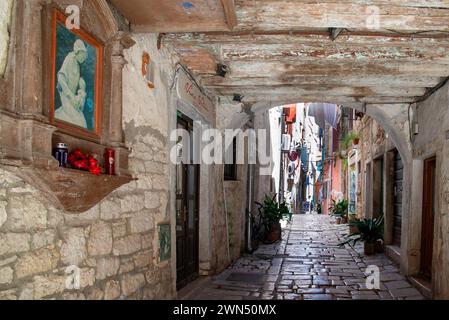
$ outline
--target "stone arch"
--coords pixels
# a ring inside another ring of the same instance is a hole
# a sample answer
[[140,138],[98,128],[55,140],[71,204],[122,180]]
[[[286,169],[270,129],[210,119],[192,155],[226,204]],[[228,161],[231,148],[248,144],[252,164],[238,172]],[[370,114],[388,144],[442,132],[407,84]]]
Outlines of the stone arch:
[[[368,105],[357,103],[355,104],[344,104],[344,106],[363,112],[375,120],[388,133],[389,137],[397,149],[403,161],[404,167],[403,211],[401,257],[400,266],[403,273],[408,275],[415,273],[416,257],[416,248],[411,240],[412,230],[416,230],[416,223],[411,214],[411,199],[417,188],[416,184],[419,184],[419,179],[413,179],[413,174],[416,170],[414,166],[412,147],[409,135],[408,104],[378,104]],[[286,100],[280,101],[263,101],[255,103],[251,107],[252,114],[260,114],[274,107],[279,106],[298,103],[298,101]],[[336,102],[322,100],[316,102],[323,102],[334,103]]]

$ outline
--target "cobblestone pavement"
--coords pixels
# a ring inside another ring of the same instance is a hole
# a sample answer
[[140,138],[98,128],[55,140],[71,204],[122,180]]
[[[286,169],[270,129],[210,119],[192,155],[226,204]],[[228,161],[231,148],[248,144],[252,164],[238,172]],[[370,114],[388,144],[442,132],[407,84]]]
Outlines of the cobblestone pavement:
[[[273,245],[262,245],[253,255],[245,255],[223,272],[202,285],[187,299],[226,300],[266,299],[311,300],[323,300],[408,299],[424,299],[422,295],[400,274],[398,268],[383,254],[377,254],[373,256],[363,256],[363,246],[359,245],[353,248],[348,245],[344,247],[337,246],[349,229],[347,225],[334,225],[332,217],[320,215],[295,215],[293,220],[283,232],[283,241]],[[367,290],[366,285],[366,268],[371,265],[377,265],[381,272],[381,281],[380,290]]]

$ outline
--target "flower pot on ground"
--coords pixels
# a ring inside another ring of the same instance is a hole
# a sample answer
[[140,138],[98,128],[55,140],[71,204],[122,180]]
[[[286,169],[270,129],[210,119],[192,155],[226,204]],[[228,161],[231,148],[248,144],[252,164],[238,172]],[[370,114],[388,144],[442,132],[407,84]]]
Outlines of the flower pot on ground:
[[259,241],[255,239],[252,239],[251,242],[251,247],[252,251],[255,251],[258,247],[259,245]]
[[358,227],[356,226],[354,226],[350,224],[349,227],[349,234],[352,235],[353,235],[359,232]]
[[353,141],[353,145],[358,145],[360,141],[360,139],[359,138],[355,138]]
[[374,255],[376,252],[376,243],[374,242],[369,241],[365,241],[364,244],[364,254],[367,255]]
[[358,230],[357,226],[352,225],[353,222],[358,221],[357,215],[355,214],[350,214],[348,215],[349,225],[349,234],[352,235],[358,232]]
[[346,223],[347,223],[347,219],[348,201],[344,199],[339,201],[332,200],[332,204],[329,208],[331,215],[335,216],[337,224]]
[[339,244],[342,246],[347,244],[354,245],[359,241],[363,241],[364,243],[365,254],[372,254],[373,251],[376,252],[376,242],[380,241],[383,243],[384,219],[383,215],[379,218],[370,219],[366,219],[359,221],[354,221],[350,223],[350,226],[357,227],[358,231],[354,233],[347,236],[345,241]]
[[376,241],[375,245],[375,249],[376,253],[383,253],[385,250],[384,242],[380,240],[379,240],[377,241]]
[[266,243],[273,243],[277,241],[281,240],[281,229],[280,220],[286,219],[287,220],[291,220],[292,215],[286,203],[285,202],[280,204],[276,201],[276,194],[272,197],[266,196],[263,203],[256,202],[265,230],[264,238]]
[[269,229],[266,236],[266,241],[270,243],[273,243],[277,241],[281,240],[281,235],[282,233],[281,226],[280,222],[272,222],[269,227]]
[[348,222],[348,218],[346,216],[342,216],[341,224],[342,223],[343,224],[347,224]]

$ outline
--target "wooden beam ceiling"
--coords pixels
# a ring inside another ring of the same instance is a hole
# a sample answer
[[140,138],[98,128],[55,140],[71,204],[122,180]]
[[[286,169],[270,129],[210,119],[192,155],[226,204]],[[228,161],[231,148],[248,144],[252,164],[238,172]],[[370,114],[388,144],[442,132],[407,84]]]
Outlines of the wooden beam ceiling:
[[[297,30],[313,28],[344,28],[362,30],[394,30],[400,32],[438,31],[449,31],[448,16],[449,18],[448,1],[360,1],[346,1],[330,0],[312,1],[278,0],[237,0],[237,14],[239,23],[235,30],[245,30],[249,28],[255,31],[272,30]],[[434,5],[426,6],[426,2]]]
[[[282,101],[296,99],[300,102],[320,101],[324,99],[335,99],[335,102],[402,103],[413,101],[449,77],[449,0],[326,0],[318,2],[313,0],[236,0],[237,22],[233,32],[216,32],[165,34],[162,42],[174,47],[187,67],[198,76],[203,86],[219,95],[231,97],[234,93],[244,95],[244,101]],[[217,62],[229,65],[230,73],[224,78],[215,75]],[[380,24],[379,28],[374,28],[370,25],[373,13]],[[329,34],[333,30],[334,40]]]

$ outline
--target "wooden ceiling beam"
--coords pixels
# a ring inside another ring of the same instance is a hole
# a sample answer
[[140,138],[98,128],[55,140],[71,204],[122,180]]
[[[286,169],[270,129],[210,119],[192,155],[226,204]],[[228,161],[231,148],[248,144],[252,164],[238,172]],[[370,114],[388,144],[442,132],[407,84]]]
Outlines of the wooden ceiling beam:
[[173,45],[188,45],[192,46],[199,45],[218,45],[222,46],[229,45],[249,44],[258,45],[283,45],[288,44],[331,45],[342,44],[347,46],[356,45],[375,45],[380,44],[384,46],[414,46],[418,47],[422,46],[433,45],[449,46],[449,34],[445,34],[445,37],[433,37],[435,36],[422,37],[406,35],[398,36],[393,36],[389,34],[358,33],[354,32],[348,33],[343,31],[335,41],[329,40],[329,31],[324,32],[277,32],[257,33],[247,32],[217,33],[186,33],[180,34],[168,33],[163,36],[163,42]]
[[441,77],[417,76],[397,76],[387,75],[373,76],[357,74],[346,76],[335,75],[321,76],[301,76],[279,77],[272,77],[269,75],[262,75],[254,77],[224,77],[203,75],[200,81],[202,86],[210,88],[230,87],[251,86],[280,86],[325,85],[336,85],[356,87],[375,86],[382,84],[391,87],[401,88],[406,87],[433,87],[438,85],[444,79]]
[[[350,4],[368,5],[383,6],[391,6],[417,8],[445,8],[449,9],[449,0],[321,0],[320,3],[327,3]],[[315,0],[300,0],[301,3],[305,4],[310,3],[315,4],[318,2]],[[247,0],[235,0],[238,5],[242,2]],[[261,2],[266,1],[273,1],[271,0],[256,0]],[[282,0],[280,1],[286,1]]]
[[342,28],[362,30],[394,30],[400,32],[449,31],[448,19],[449,15],[449,8],[435,7],[431,8],[425,7],[415,7],[383,4],[376,6],[372,4],[328,1],[313,2],[269,0],[260,0],[256,1],[238,1],[238,16],[239,24],[235,29],[240,30],[299,30],[303,28]]
[[416,76],[445,77],[449,76],[449,65],[445,64],[437,63],[431,61],[427,62],[412,62],[353,61],[336,63],[335,61],[322,59],[318,62],[288,61],[290,62],[274,61],[237,61],[229,63],[230,72],[229,76],[234,77],[254,77],[262,75],[269,75],[274,78],[282,77],[303,76],[321,76],[325,77],[334,75],[345,76],[355,75],[378,76],[392,75],[395,76]]
[[313,96],[323,94],[330,96],[364,97],[384,96],[385,97],[415,97],[424,95],[426,92],[426,88],[392,88],[387,86],[379,87],[357,87],[327,86],[311,86],[306,86],[284,87],[286,86],[276,87],[269,86],[265,87],[242,87],[220,88],[215,90],[219,95],[228,96],[235,94],[241,94],[245,96],[270,95],[275,96],[279,95],[294,96],[298,95],[305,96]]
[[324,93],[312,96],[306,96],[296,95],[292,96],[284,95],[263,95],[253,96],[249,95],[243,97],[243,102],[248,104],[264,101],[269,102],[273,102],[273,106],[282,104],[283,103],[309,103],[318,102],[340,104],[344,105],[361,103],[376,104],[404,104],[413,103],[416,99],[413,97],[384,97],[380,96],[374,97],[360,97],[334,96],[328,96]]

